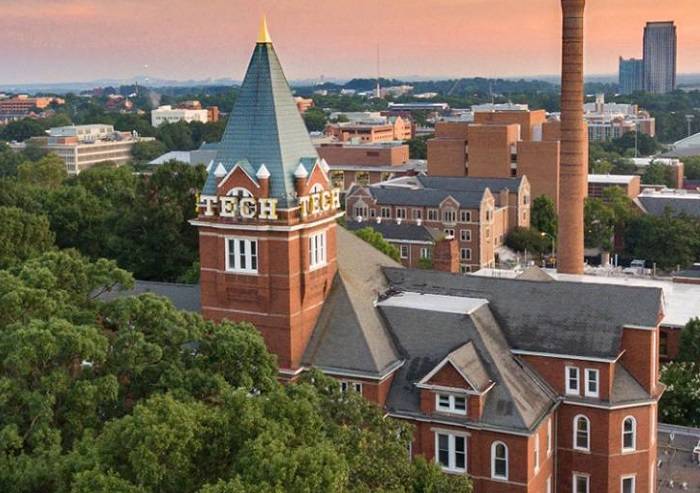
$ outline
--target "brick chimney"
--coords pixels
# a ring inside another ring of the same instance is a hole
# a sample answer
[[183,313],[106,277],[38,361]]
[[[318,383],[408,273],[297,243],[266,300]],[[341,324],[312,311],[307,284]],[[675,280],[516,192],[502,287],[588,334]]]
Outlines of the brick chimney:
[[453,237],[447,237],[436,242],[433,251],[433,269],[439,271],[455,273],[460,271],[459,246],[457,240]]
[[585,128],[583,115],[584,93],[583,59],[584,55],[584,18],[585,0],[562,0],[563,28],[561,99],[561,143],[558,244],[557,256],[558,272],[573,274],[583,274],[584,250],[584,200],[587,193],[587,173]]

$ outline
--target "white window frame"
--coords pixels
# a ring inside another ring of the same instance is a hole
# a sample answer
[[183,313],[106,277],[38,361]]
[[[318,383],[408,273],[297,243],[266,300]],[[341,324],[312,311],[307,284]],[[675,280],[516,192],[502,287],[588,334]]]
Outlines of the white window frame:
[[[591,425],[590,419],[584,415],[580,414],[575,416],[573,420],[573,448],[574,450],[590,452]],[[587,423],[586,442],[586,446],[582,447],[578,445],[578,422],[582,419]]]
[[420,251],[420,258],[423,259],[428,259],[428,261],[431,257],[430,247],[422,247]]
[[[462,434],[457,434],[440,431],[435,431],[435,451],[434,455],[435,463],[445,471],[462,474],[466,472],[468,467],[467,436]],[[448,439],[448,465],[446,466],[440,463],[439,456],[439,436],[446,436]],[[459,468],[455,466],[456,462],[456,442],[457,438],[463,439],[464,443],[464,468]]]
[[[501,480],[508,480],[509,476],[509,450],[507,444],[501,441],[493,441],[491,448],[491,478]],[[500,475],[496,473],[496,447],[499,445],[503,445],[505,452],[505,475]]]
[[[565,366],[565,389],[567,395],[580,395],[580,371],[578,367],[570,366]],[[576,387],[574,388],[570,386],[570,374],[571,369],[575,371],[575,375]]]
[[460,261],[465,262],[471,261],[472,259],[472,255],[471,248],[461,248],[460,251]]
[[[622,421],[621,428],[621,446],[622,452],[631,452],[636,451],[637,424],[636,418],[630,415],[625,417]],[[625,447],[625,423],[630,419],[632,423],[632,429],[631,433],[632,437],[632,447]]]
[[309,265],[312,270],[325,266],[327,262],[326,232],[323,231],[318,233],[313,234],[308,237],[309,253]]
[[460,232],[460,241],[465,242],[471,242],[472,240],[471,230],[469,229],[461,229]]
[[[259,244],[257,238],[245,237],[225,237],[225,255],[226,271],[231,273],[254,274],[258,274],[259,262]],[[240,262],[241,258],[240,247],[240,242],[244,242],[246,250],[244,254],[246,266],[241,266]],[[231,258],[233,252],[234,265],[231,265]],[[234,251],[230,252],[233,244]],[[253,253],[253,244],[255,251]],[[253,268],[253,262],[255,265]]]
[[418,220],[418,219],[422,220],[423,216],[423,210],[419,208],[414,208],[413,211],[413,216],[414,220]]
[[350,390],[357,392],[362,396],[362,383],[360,382],[351,381],[345,380],[341,380],[339,383],[341,393],[346,393]]
[[551,416],[548,420],[547,429],[547,457],[550,457],[552,453],[552,419]]
[[444,228],[444,233],[446,236],[454,238],[455,236],[455,230],[451,228],[446,228],[445,230]]
[[535,435],[534,452],[534,473],[536,474],[539,472],[540,468],[540,438],[539,433],[538,431]]
[[406,208],[402,207],[397,207],[395,211],[396,215],[396,219],[400,219],[405,220],[407,219],[407,213]]
[[439,221],[439,210],[437,209],[431,208],[427,210],[427,220],[435,222]]
[[390,219],[391,217],[391,207],[387,207],[384,206],[380,207],[380,217],[384,219]]
[[[587,368],[584,370],[585,380],[584,395],[587,397],[591,397],[598,398],[600,394],[600,371],[597,369],[593,369]],[[595,391],[590,390],[590,383],[595,382]],[[595,375],[595,379],[591,379],[591,375]]]
[[[586,474],[578,473],[573,473],[572,478],[572,493],[590,493],[590,475]],[[586,482],[586,487],[585,491],[580,491],[577,487],[577,478],[585,478]]]
[[467,210],[460,210],[460,222],[463,223],[470,223],[471,221],[471,211]]
[[552,479],[551,475],[547,477],[546,484],[546,493],[552,493]]
[[400,244],[400,258],[404,259],[408,259],[409,257],[409,247],[408,245]]
[[[467,404],[468,404],[466,395],[459,395],[443,393],[435,393],[436,399],[435,409],[438,411],[452,414],[463,415],[467,415]],[[458,398],[464,400],[464,410],[456,408],[456,399]],[[448,404],[449,405],[445,406],[440,402],[443,397],[448,397]]]
[[632,488],[631,493],[636,493],[636,475],[632,474],[628,475],[621,476],[620,481],[620,493],[624,493],[624,481],[630,479],[632,480]]
[[449,225],[456,224],[457,220],[457,212],[454,208],[450,207],[446,207],[442,212],[442,222]]

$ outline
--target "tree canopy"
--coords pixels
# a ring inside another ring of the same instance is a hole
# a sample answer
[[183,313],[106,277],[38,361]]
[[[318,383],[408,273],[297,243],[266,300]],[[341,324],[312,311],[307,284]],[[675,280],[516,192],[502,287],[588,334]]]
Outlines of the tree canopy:
[[468,478],[445,475],[433,464],[408,459],[407,449],[412,432],[403,422],[385,419],[381,410],[354,393],[342,393],[336,381],[312,371],[297,383],[285,386],[278,383],[275,359],[267,350],[260,334],[250,324],[212,323],[195,314],[177,311],[167,300],[148,293],[137,297],[103,297],[104,293],[133,285],[132,277],[110,260],[91,262],[73,250],[44,253],[11,270],[0,271],[0,482],[8,493],[120,492],[139,493],[307,492],[312,491],[470,492]]

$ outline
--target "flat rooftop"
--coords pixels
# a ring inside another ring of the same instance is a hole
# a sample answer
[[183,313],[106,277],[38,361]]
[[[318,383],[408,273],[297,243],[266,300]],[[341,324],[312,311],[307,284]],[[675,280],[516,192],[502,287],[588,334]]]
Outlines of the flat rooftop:
[[[554,269],[542,269],[555,280],[578,282],[593,284],[609,284],[639,287],[651,287],[662,288],[664,295],[664,317],[661,324],[670,327],[684,327],[690,319],[700,317],[700,285],[674,282],[670,280],[656,279],[633,276],[611,275],[595,275],[589,274],[577,275],[557,273]],[[497,277],[516,278],[522,271],[498,269],[482,269],[472,275],[487,277]]]
[[588,174],[588,183],[609,184],[628,184],[632,182],[638,176],[634,175],[614,175],[592,174]]

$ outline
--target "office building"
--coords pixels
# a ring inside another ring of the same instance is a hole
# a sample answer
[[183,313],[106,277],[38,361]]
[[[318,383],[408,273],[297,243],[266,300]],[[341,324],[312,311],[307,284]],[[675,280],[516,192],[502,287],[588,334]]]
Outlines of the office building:
[[171,105],[164,105],[159,107],[151,112],[151,122],[152,126],[157,127],[167,123],[176,123],[182,121],[188,123],[195,121],[203,123],[208,123],[209,112],[206,109],[198,108],[197,109],[172,107]]
[[604,142],[619,138],[627,133],[636,131],[654,138],[656,134],[656,120],[646,111],[633,104],[605,103],[604,94],[597,94],[595,102],[584,104],[584,116],[588,129],[588,137],[591,142]]
[[632,94],[632,93],[644,90],[644,64],[642,59],[633,59],[635,58],[625,59],[620,56],[619,63],[619,90],[621,94]]
[[671,22],[648,22],[644,30],[643,50],[644,54],[644,88],[646,92],[657,94],[664,94],[675,90],[676,84],[677,56],[677,37],[676,26]]

